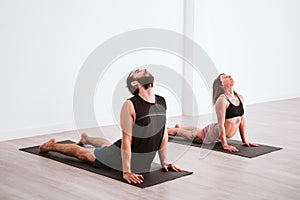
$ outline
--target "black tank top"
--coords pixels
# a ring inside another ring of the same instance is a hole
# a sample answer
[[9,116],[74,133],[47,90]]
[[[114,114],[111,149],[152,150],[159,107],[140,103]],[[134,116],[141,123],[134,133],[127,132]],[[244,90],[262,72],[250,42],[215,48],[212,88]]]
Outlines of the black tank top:
[[166,120],[166,106],[165,99],[162,97],[157,95],[155,96],[156,102],[154,103],[150,103],[141,98],[138,94],[130,99],[133,103],[136,115],[136,119],[133,128],[132,148],[132,152],[141,153],[146,153],[156,151],[158,150],[161,144],[162,138],[163,137]]
[[[138,94],[129,99],[133,104],[135,111],[136,115],[136,119],[133,125],[132,134],[132,139],[131,150],[132,154],[131,159],[131,170],[134,172],[148,172],[151,166],[151,164],[156,154],[160,147],[164,133],[166,121],[166,103],[164,98],[158,95],[155,95],[155,103],[150,103],[141,98]],[[119,147],[122,145],[120,140],[117,142]]]
[[226,114],[225,119],[228,119],[233,118],[238,116],[242,116],[244,113],[243,105],[242,102],[238,96],[236,97],[239,99],[239,103],[240,102],[238,106],[236,106],[233,104],[231,102],[226,95],[225,95],[229,103],[229,105],[227,109],[226,110]]

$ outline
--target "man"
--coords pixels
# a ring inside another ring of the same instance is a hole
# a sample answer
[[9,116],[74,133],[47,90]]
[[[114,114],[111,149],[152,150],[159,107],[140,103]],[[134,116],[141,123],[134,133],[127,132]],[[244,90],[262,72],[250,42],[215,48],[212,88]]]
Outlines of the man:
[[[167,172],[169,169],[178,172],[182,170],[171,164],[167,163],[166,153],[168,140],[168,133],[165,125],[166,121],[166,104],[164,98],[154,94],[153,88],[154,77],[145,69],[132,71],[127,78],[127,86],[129,90],[134,96],[127,100],[122,106],[120,117],[122,132],[122,139],[119,140],[112,144],[107,140],[103,138],[90,137],[85,133],[82,134],[80,141],[76,144],[57,144],[53,138],[40,146],[40,152],[56,151],[70,156],[74,156],[81,160],[91,163],[96,167],[109,167],[123,171],[123,178],[130,183],[139,183],[143,182],[143,176],[138,173],[149,172],[153,160],[158,150],[162,167]],[[79,145],[90,144],[97,147],[93,152]]]

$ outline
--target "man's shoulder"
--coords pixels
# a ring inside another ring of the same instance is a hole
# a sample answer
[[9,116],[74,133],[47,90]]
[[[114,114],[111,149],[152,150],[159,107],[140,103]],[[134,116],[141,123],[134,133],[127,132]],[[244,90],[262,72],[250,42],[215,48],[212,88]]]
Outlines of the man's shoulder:
[[164,100],[165,98],[159,95],[155,94],[155,95],[157,99],[161,99]]
[[139,100],[139,99],[138,95],[135,95],[127,99],[127,101],[133,103]]
[[164,106],[165,107],[166,107],[166,103],[165,98],[159,95],[155,95],[156,99],[156,103]]

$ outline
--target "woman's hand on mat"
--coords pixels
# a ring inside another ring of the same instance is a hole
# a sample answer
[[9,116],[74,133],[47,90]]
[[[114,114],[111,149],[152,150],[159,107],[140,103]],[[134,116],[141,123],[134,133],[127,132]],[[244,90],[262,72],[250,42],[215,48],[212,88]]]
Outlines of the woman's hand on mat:
[[164,171],[168,172],[170,170],[177,172],[183,171],[181,169],[172,164],[165,164],[163,167]]
[[123,172],[123,178],[129,183],[133,182],[133,183],[137,184],[135,183],[142,183],[144,178],[142,175],[133,173],[131,172]]
[[245,141],[247,142],[243,142],[243,145],[249,147],[258,147],[258,144],[252,143]]
[[228,150],[231,152],[238,152],[239,151],[236,147],[229,145],[225,145],[224,144],[223,149]]

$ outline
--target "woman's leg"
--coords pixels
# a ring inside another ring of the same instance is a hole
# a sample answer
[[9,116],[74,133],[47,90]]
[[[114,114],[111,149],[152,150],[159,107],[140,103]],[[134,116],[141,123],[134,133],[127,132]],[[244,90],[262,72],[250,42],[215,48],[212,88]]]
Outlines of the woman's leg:
[[107,139],[103,138],[95,137],[91,137],[86,134],[88,133],[82,133],[80,141],[77,142],[78,145],[82,145],[87,144],[91,145],[95,147],[99,147],[110,146],[111,144]]
[[208,144],[219,141],[220,138],[218,129],[218,125],[217,123],[213,123],[211,124],[210,124],[204,127],[203,130],[205,136],[203,142],[203,143]]
[[75,144],[57,144],[55,139],[52,139],[47,142],[43,143],[45,144],[40,145],[40,149],[39,147],[40,152],[44,152],[53,151],[61,153],[66,155],[75,157],[79,159],[87,162],[92,163],[95,161],[95,156],[88,150]]
[[187,131],[196,131],[198,128],[194,126],[190,126],[182,127],[178,124],[174,124],[176,125],[172,128],[168,128],[168,135],[169,135],[173,136],[177,134],[180,129],[184,129],[182,131],[186,130]]
[[177,128],[181,128],[187,130],[192,130],[190,131],[195,130],[199,129],[195,126],[186,126],[182,127],[178,124],[177,124],[173,127]]
[[177,128],[169,128],[168,131],[168,135],[175,136],[173,135],[178,135],[192,141],[201,143],[202,142],[204,138],[204,134],[202,129],[194,127],[192,128],[194,129]]
[[187,130],[194,130],[199,129],[197,127],[193,126],[189,126],[181,127],[179,124],[175,124],[174,128],[181,128]]

